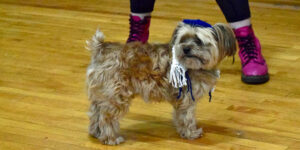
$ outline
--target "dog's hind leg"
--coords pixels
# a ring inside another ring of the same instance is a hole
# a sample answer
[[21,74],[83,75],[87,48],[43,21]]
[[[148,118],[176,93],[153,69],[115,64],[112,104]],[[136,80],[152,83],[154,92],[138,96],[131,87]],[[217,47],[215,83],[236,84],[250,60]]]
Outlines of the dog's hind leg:
[[90,119],[89,132],[89,134],[99,139],[103,144],[112,145],[116,145],[121,143],[124,142],[124,138],[119,134],[119,119],[120,119],[124,116],[127,111],[128,113],[129,103],[129,99],[124,98],[120,96],[114,98],[116,99],[112,99],[92,101],[91,103],[89,115]]
[[175,100],[171,102],[174,108],[173,120],[176,127],[177,131],[180,135],[183,138],[190,139],[194,139],[200,137],[202,134],[202,128],[197,128],[195,114],[196,103],[198,103],[194,101],[189,97],[185,97],[184,99],[180,100]]

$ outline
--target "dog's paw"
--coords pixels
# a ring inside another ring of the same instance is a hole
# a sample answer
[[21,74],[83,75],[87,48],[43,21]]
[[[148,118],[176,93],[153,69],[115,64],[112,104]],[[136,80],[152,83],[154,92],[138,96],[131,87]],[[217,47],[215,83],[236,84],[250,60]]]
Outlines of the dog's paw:
[[191,140],[194,139],[201,137],[203,135],[203,131],[202,128],[194,129],[195,130],[187,128],[180,131],[180,136],[183,138]]
[[114,139],[108,138],[104,139],[106,140],[101,140],[100,138],[100,140],[103,144],[110,145],[118,145],[124,142],[125,141],[123,137],[121,136],[118,137]]
[[95,127],[96,128],[91,128],[90,126],[89,131],[89,135],[95,138],[98,138],[99,137],[101,132],[100,132],[99,128]]

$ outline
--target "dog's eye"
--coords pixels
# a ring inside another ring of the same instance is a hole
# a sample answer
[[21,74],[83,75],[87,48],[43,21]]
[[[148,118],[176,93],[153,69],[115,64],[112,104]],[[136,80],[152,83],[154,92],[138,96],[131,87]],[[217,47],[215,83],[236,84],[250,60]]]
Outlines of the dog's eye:
[[200,40],[197,36],[195,39],[196,44],[200,46],[204,45],[202,40]]

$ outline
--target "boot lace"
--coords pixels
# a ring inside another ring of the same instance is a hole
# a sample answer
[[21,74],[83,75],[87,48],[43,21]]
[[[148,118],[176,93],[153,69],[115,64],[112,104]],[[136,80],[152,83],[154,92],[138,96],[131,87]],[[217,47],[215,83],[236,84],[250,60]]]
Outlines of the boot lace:
[[239,45],[241,48],[241,53],[244,60],[246,60],[245,64],[244,62],[243,65],[243,66],[247,65],[252,59],[256,59],[258,56],[258,54],[256,50],[256,46],[254,40],[254,38],[250,36],[246,36],[248,37],[239,37],[237,38],[239,43],[240,43]]
[[144,33],[144,28],[146,27],[144,27],[146,23],[146,19],[144,19],[140,21],[136,21],[130,20],[130,35],[128,41],[129,42],[136,41],[138,41],[142,38],[140,37],[142,34],[143,31]]

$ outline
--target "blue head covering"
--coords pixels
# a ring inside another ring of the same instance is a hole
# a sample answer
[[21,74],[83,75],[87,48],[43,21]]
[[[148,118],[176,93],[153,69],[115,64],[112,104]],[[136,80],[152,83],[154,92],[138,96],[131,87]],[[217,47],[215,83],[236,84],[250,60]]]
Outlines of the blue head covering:
[[192,26],[199,27],[207,27],[211,28],[212,26],[208,23],[204,21],[197,19],[185,19],[184,18],[183,23],[188,24]]

